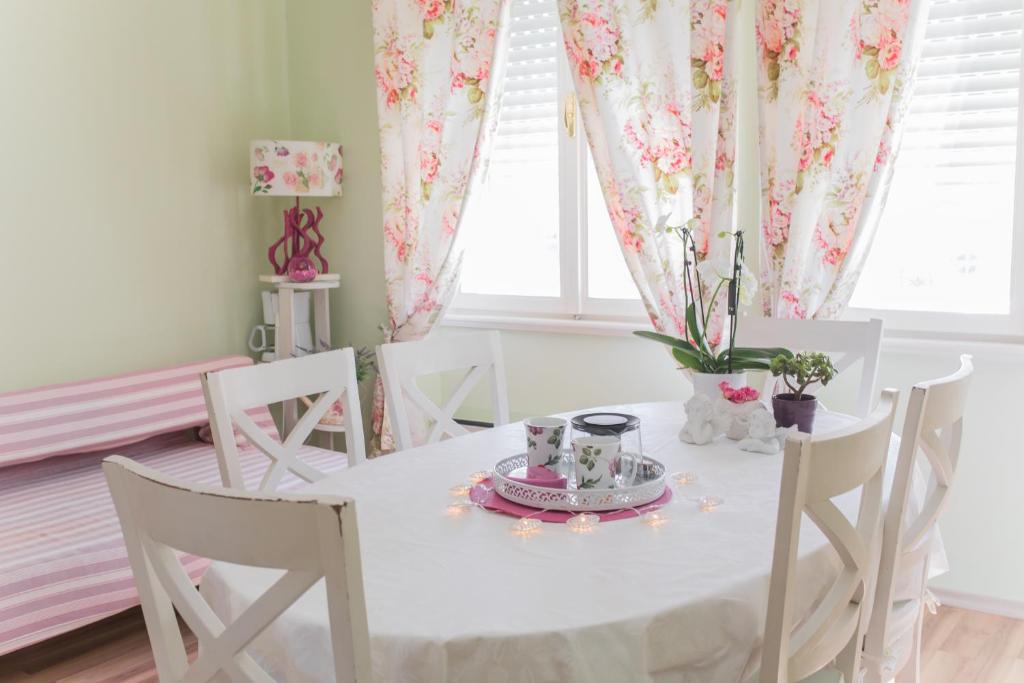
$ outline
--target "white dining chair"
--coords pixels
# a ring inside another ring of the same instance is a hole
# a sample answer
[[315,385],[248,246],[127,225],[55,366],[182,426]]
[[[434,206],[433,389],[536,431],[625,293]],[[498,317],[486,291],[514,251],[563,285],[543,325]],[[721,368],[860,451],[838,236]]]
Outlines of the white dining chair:
[[[336,681],[348,683],[367,682],[371,680],[369,639],[354,501],[345,498],[278,494],[269,497],[237,491],[199,487],[177,482],[121,456],[106,457],[103,467],[121,525],[160,681],[198,683],[221,680],[273,683],[273,679],[244,649],[276,618],[320,580],[325,582]],[[175,550],[234,564],[283,570],[283,575],[236,620],[225,625],[201,596],[177,558]],[[175,611],[196,636],[199,646],[197,659],[189,663]]]
[[[435,337],[413,342],[398,342],[379,346],[377,350],[379,365],[384,384],[388,413],[398,450],[436,442],[444,438],[464,435],[470,432],[453,417],[476,385],[484,378],[489,378],[493,425],[502,425],[510,422],[504,366],[499,335],[496,331],[463,335],[443,339]],[[417,383],[418,378],[452,371],[465,371],[458,385],[443,405],[439,405],[424,393]],[[425,429],[414,429],[413,420],[421,415],[428,423]]]
[[[852,683],[858,680],[864,628],[864,606],[869,602],[876,556],[872,551],[881,529],[883,482],[898,391],[885,390],[876,409],[865,419],[839,432],[815,437],[799,433],[789,437],[785,448],[765,632],[760,669],[749,679],[761,683],[790,683],[796,681],[811,683]],[[837,578],[810,615],[796,624],[793,611],[800,585],[797,580],[797,563],[801,525],[805,514],[819,528],[838,555],[841,567]],[[860,488],[859,512],[854,526],[831,499]]]
[[[947,377],[917,384],[912,389],[905,417],[893,486],[885,516],[882,548],[876,593],[865,646],[866,683],[887,681],[897,674],[905,674],[908,681],[920,682],[921,631],[926,600],[930,555],[933,549],[935,526],[947,503],[958,464],[966,403],[973,370],[971,356],[962,355],[959,370]],[[916,468],[923,456],[930,470],[928,492],[918,513],[909,515],[908,502]],[[913,574],[912,584],[920,589],[916,599],[900,599],[896,592],[900,578],[908,578],[908,572]]]
[[[875,389],[883,327],[882,321],[877,319],[865,321],[803,320],[779,319],[749,316],[741,319],[737,327],[736,346],[777,347],[789,348],[794,351],[819,351],[829,354],[840,374],[861,361],[861,371],[854,415],[863,418],[869,414],[876,394]],[[764,396],[770,396],[776,379],[767,372],[763,392]]]
[[[223,485],[243,489],[247,487],[243,477],[235,435],[236,430],[271,460],[258,487],[262,491],[274,491],[289,471],[307,482],[317,481],[328,475],[300,459],[298,453],[318,423],[335,401],[341,400],[346,440],[346,454],[349,466],[365,461],[365,447],[353,349],[347,348],[208,373],[201,376]],[[317,396],[284,439],[278,442],[261,429],[246,412],[250,409],[313,395]]]

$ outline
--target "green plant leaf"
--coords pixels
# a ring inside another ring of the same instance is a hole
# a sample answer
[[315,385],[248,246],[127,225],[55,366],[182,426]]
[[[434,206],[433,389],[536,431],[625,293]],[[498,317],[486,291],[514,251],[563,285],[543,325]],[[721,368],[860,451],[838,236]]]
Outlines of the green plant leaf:
[[746,358],[734,358],[732,364],[733,371],[743,371],[747,370],[762,371],[768,371],[770,368],[770,363],[766,360],[762,360]]
[[698,344],[698,351],[711,355],[705,340],[701,334],[697,323],[696,304],[690,302],[686,312],[686,322],[690,335]]
[[756,347],[737,347],[732,349],[731,355],[727,349],[720,354],[719,359],[731,357],[735,360],[740,358],[763,359],[770,360],[778,355],[782,355],[788,358],[793,357],[793,353],[789,350],[781,347],[768,347],[764,348]]
[[684,367],[692,370],[703,371],[704,365],[700,357],[695,354],[686,352],[685,350],[677,347],[672,347],[672,356]]
[[687,340],[656,332],[644,330],[633,331],[634,335],[655,341],[675,347],[688,350],[692,352],[697,352],[697,349]]
[[634,335],[662,343],[670,346],[674,357],[682,366],[690,369],[702,371],[705,365],[704,354],[687,340],[656,332],[648,331],[634,331]]

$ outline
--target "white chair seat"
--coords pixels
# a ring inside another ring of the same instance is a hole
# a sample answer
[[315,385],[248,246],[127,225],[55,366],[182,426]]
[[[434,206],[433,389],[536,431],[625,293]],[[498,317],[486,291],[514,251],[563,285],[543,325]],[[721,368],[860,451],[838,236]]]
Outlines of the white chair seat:
[[905,600],[894,603],[890,613],[888,635],[891,643],[897,642],[913,629],[921,612],[921,604],[920,600]]
[[825,668],[806,678],[802,679],[800,683],[844,683],[844,676],[839,670],[832,668]]

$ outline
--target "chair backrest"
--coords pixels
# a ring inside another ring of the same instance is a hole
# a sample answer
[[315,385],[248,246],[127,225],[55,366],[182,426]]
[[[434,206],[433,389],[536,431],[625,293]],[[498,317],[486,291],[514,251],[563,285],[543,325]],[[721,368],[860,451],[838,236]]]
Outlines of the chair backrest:
[[[834,660],[848,682],[858,680],[863,629],[862,608],[870,597],[868,591],[874,576],[872,545],[880,531],[883,480],[898,392],[885,390],[877,408],[866,419],[842,431],[817,437],[797,433],[786,441],[760,678],[761,683],[793,682],[814,674]],[[798,549],[801,524],[804,512],[822,532],[838,555],[842,565],[837,579],[807,619],[794,628],[793,606],[796,602]],[[860,504],[856,524],[852,524],[831,499],[860,487]]]
[[[114,456],[104,459],[103,467],[122,528],[132,570],[136,581],[160,682],[223,680],[269,683],[274,680],[244,651],[248,644],[321,578],[325,580],[336,680],[348,683],[370,680],[370,649],[354,501],[345,498],[278,494],[268,497],[178,483],[124,457]],[[235,621],[225,625],[202,598],[175,555],[176,550],[235,564],[284,570],[284,574]],[[190,666],[176,618],[175,609],[195,635],[199,645],[199,657]]]
[[[856,416],[863,418],[871,412],[871,405],[876,395],[875,389],[883,326],[882,321],[877,319],[864,321],[800,320],[766,318],[749,316],[740,320],[737,329],[737,346],[785,347],[795,351],[819,351],[829,354],[841,374],[857,362],[862,361],[858,395],[854,412]],[[768,373],[763,394],[770,395],[775,379]]]
[[[932,549],[933,529],[946,505],[958,464],[967,396],[973,372],[973,364],[970,355],[961,355],[960,368],[950,376],[914,385],[907,407],[891,494],[885,516],[882,547],[875,600],[867,636],[867,651],[876,656],[883,654],[888,640],[887,628],[895,597],[895,589],[898,579],[906,571],[920,569],[922,593],[927,576],[927,556]],[[908,502],[919,454],[923,455],[930,469],[928,491],[917,515],[908,515]]]
[[[499,336],[497,331],[463,335],[450,339],[429,338],[421,341],[392,343],[379,346],[377,350],[379,364],[385,388],[386,401],[397,448],[401,450],[441,440],[445,436],[461,436],[469,431],[453,419],[455,413],[482,378],[489,377],[494,425],[501,425],[509,422],[506,380]],[[443,406],[439,406],[420,389],[416,382],[418,377],[465,369],[465,375]],[[422,416],[430,424],[424,428],[412,422]]]
[[[311,483],[327,475],[299,459],[298,451],[335,401],[341,401],[349,466],[366,460],[353,349],[346,348],[202,375],[203,385],[223,484],[228,487],[245,489],[235,436],[235,428],[252,444],[270,458],[271,462],[260,483],[259,490],[274,490],[288,471]],[[310,396],[318,396],[281,442],[272,439],[256,425],[246,411],[254,407]]]

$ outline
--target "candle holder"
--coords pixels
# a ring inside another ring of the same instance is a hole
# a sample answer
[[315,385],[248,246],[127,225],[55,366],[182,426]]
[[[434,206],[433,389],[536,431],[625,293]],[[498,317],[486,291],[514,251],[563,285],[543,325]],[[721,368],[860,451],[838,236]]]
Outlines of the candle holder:
[[567,528],[573,533],[582,534],[590,534],[596,531],[600,522],[600,517],[592,513],[583,513],[572,517],[565,523]]
[[521,518],[511,525],[510,532],[514,535],[525,538],[530,538],[540,533],[542,529],[542,521],[532,518]]

